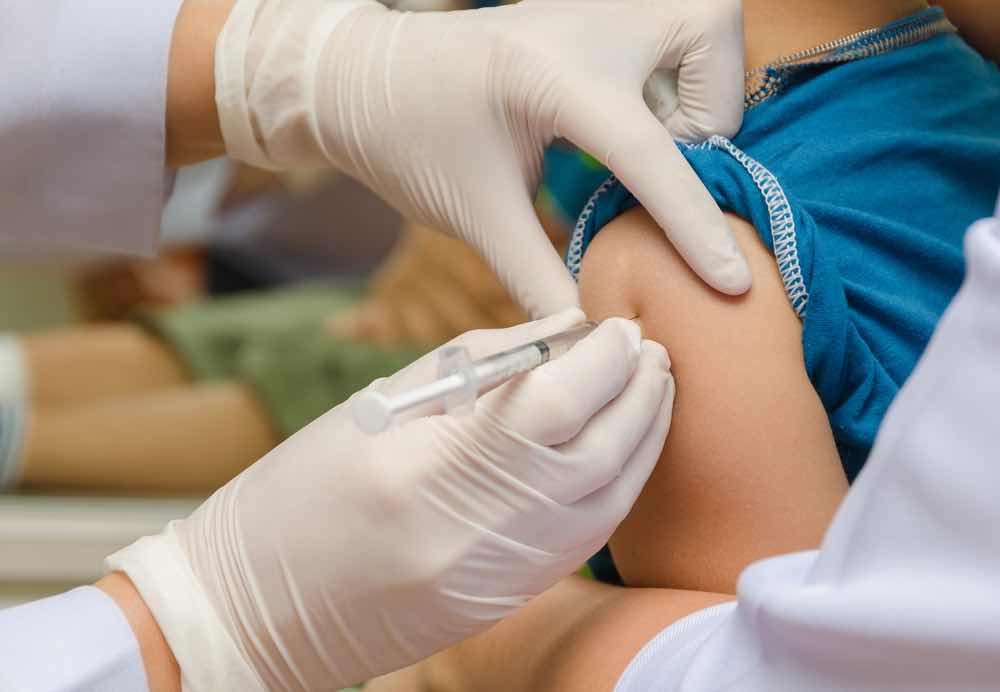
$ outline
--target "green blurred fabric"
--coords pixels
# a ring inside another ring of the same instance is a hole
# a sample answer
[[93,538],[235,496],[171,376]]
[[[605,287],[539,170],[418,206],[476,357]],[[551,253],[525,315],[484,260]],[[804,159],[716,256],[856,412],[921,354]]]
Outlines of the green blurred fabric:
[[310,284],[297,287],[203,301],[140,317],[139,322],[163,339],[181,359],[195,380],[237,380],[253,387],[268,412],[275,429],[285,437],[293,433],[374,380],[392,374],[421,355],[421,349],[407,348],[387,350],[333,337],[323,329],[324,320],[355,304],[360,298],[359,288],[324,284]]

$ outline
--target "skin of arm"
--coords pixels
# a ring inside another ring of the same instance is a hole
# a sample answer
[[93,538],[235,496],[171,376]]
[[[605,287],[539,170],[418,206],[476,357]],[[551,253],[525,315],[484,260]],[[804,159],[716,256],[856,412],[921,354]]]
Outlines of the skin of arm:
[[132,492],[204,495],[224,484],[270,450],[279,440],[266,412],[250,387],[236,382],[213,382],[91,402],[67,407],[34,407],[28,420],[20,487],[79,491],[99,489],[103,492]]
[[753,271],[754,287],[745,297],[727,297],[711,290],[691,272],[646,212],[638,208],[616,219],[595,239],[584,259],[580,282],[582,305],[592,320],[618,315],[639,317],[645,336],[668,346],[678,387],[673,424],[658,465],[633,510],[609,542],[619,570],[629,586],[664,587],[734,594],[738,574],[750,563],[769,556],[817,547],[847,488],[827,416],[805,372],[801,340],[801,324],[790,305],[772,256],[750,224],[730,215],[730,223]]
[[24,334],[21,338],[29,372],[29,399],[33,405],[48,407],[63,407],[102,400],[129,396],[183,386],[191,381],[184,367],[171,350],[147,331],[133,324],[116,324],[77,326]]
[[587,251],[581,273],[581,300],[590,317],[639,316],[645,336],[668,345],[678,388],[671,433],[661,459],[632,513],[610,541],[617,565],[628,583],[649,588],[621,589],[572,577],[490,631],[407,670],[376,681],[371,692],[457,692],[467,690],[554,690],[565,692],[612,690],[633,657],[655,635],[685,615],[732,598],[739,573],[751,562],[769,555],[816,547],[847,489],[826,416],[803,370],[800,322],[790,307],[772,257],[749,224],[733,216],[729,220],[753,271],[754,284],[749,294],[734,299],[711,290],[692,273],[648,215],[640,209],[621,216],[606,227]]
[[570,577],[534,600],[519,612],[488,631],[412,667],[368,683],[365,692],[499,692],[547,690],[553,692],[610,692],[635,655],[646,643],[669,625],[694,612],[731,600],[732,596],[661,589],[621,589],[578,577]]
[[181,692],[181,679],[179,666],[162,632],[139,593],[126,575],[117,572],[108,575],[94,584],[111,598],[124,614],[136,637],[145,669],[150,692]]
[[186,0],[181,7],[174,29],[168,71],[166,127],[166,166],[177,167],[220,156],[225,152],[215,99],[214,57],[216,41],[236,0]]
[[280,439],[252,388],[237,382],[194,383],[169,347],[136,325],[122,324],[70,328],[22,336],[30,378],[28,417],[20,485],[31,488],[202,494],[218,488],[272,448]]

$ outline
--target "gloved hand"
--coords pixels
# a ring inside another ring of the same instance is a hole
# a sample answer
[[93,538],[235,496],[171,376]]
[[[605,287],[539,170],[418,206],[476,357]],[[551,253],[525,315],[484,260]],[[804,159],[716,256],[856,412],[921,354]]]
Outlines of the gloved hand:
[[[698,274],[721,291],[738,295],[750,287],[750,272],[717,206],[678,151],[672,137],[699,141],[711,134],[732,135],[740,128],[743,109],[743,40],[741,3],[736,0],[586,0],[526,0],[511,6],[475,11],[409,14],[391,11],[369,0],[239,0],[220,38],[216,50],[217,104],[229,155],[265,168],[333,164],[365,183],[412,219],[465,238],[490,263],[515,299],[533,316],[577,305],[577,290],[545,236],[531,204],[541,173],[543,148],[557,135],[567,138],[603,162],[636,194]],[[643,85],[656,69],[679,69],[680,106],[663,127],[643,101]]]
[[[639,327],[620,318],[607,321],[563,356],[485,395],[469,417],[418,414],[378,437],[357,431],[346,406],[338,407],[291,438],[215,494],[189,518],[110,557],[109,568],[126,572],[145,599],[179,661],[187,690],[334,690],[409,664],[489,627],[578,567],[601,546],[630,509],[659,456],[670,421],[674,389],[665,350],[649,341],[640,345]],[[473,333],[460,339],[474,358],[565,329],[582,319],[573,309],[540,322],[505,330]],[[371,385],[386,393],[397,392],[433,378],[437,357],[433,354],[391,378]]]

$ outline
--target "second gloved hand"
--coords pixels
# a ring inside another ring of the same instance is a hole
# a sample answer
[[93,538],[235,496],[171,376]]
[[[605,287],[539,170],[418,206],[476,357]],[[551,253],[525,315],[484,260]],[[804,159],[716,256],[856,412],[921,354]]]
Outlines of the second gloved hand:
[[[160,536],[144,539],[109,559],[110,568],[127,572],[153,613],[180,664],[186,691],[335,690],[407,665],[485,629],[574,570],[605,541],[630,510],[660,454],[670,420],[674,389],[665,350],[641,339],[637,325],[617,318],[606,322],[564,356],[486,394],[469,417],[418,414],[380,436],[367,436],[355,428],[347,405],[338,407],[291,438],[219,491],[189,518],[173,524]],[[537,323],[460,338],[475,358],[566,329],[583,318],[575,309]],[[400,392],[435,377],[436,353],[374,386],[385,393]]]
[[[464,238],[490,263],[512,295],[528,313],[539,317],[577,304],[576,288],[544,234],[531,204],[541,175],[543,149],[555,137],[565,137],[606,164],[637,196],[696,271],[718,289],[737,294],[749,288],[750,273],[717,206],[679,152],[673,137],[695,142],[713,134],[733,135],[741,123],[743,108],[743,41],[741,4],[736,0],[526,0],[510,6],[473,11],[410,14],[390,11],[370,0],[240,0],[219,40],[216,57],[220,119],[229,155],[266,168],[333,164],[365,183],[412,219]],[[643,86],[656,69],[678,70],[679,107],[662,126],[643,101]]]

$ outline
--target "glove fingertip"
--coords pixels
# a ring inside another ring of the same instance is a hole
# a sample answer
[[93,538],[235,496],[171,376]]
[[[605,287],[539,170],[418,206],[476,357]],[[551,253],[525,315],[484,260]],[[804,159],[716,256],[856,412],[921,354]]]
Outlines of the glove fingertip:
[[702,209],[691,208],[678,220],[665,219],[661,226],[680,253],[695,272],[708,284],[723,294],[737,296],[744,294],[751,288],[753,279],[751,269],[744,253],[737,240],[732,223],[726,219],[709,193],[703,187],[704,203]]
[[726,295],[737,296],[742,295],[749,291],[752,286],[752,274],[746,259],[741,252],[724,263],[713,267],[709,281],[715,288]]
[[675,139],[691,144],[699,144],[717,135],[730,139],[738,133],[742,126],[743,115],[741,102],[738,111],[723,107],[711,113],[704,113],[704,118],[700,120],[690,115],[683,105],[672,112],[665,124],[667,129]]
[[647,354],[658,362],[663,370],[669,373],[671,369],[671,363],[667,349],[661,344],[655,341],[643,338],[641,346],[643,354]]

